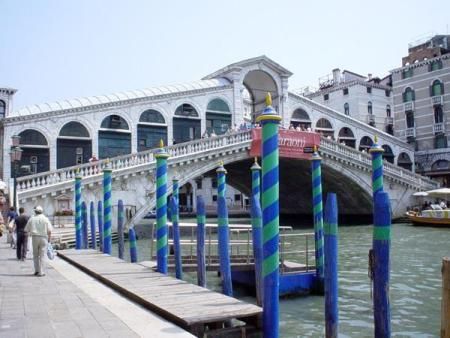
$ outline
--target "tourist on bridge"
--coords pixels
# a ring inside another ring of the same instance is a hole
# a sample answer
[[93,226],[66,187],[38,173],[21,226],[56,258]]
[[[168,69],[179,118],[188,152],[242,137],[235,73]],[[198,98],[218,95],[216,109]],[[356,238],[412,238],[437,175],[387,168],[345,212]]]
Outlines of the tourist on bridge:
[[41,206],[36,206],[34,210],[36,214],[30,218],[26,225],[25,230],[32,236],[33,256],[34,265],[35,271],[34,275],[40,277],[45,276],[45,269],[44,265],[48,242],[51,236],[52,226],[48,218],[43,214],[43,210]]
[[25,260],[27,251],[28,243],[28,235],[25,229],[26,226],[30,217],[26,215],[23,206],[19,210],[19,216],[16,217],[15,222],[15,230],[17,235],[16,252],[17,259],[23,261]]

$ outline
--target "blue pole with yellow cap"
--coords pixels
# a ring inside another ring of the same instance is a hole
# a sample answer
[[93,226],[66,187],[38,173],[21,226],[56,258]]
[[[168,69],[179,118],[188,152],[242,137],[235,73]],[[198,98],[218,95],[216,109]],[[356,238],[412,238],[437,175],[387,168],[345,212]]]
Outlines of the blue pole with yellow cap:
[[261,115],[256,120],[262,124],[262,206],[263,232],[263,266],[262,270],[264,294],[263,295],[263,330],[265,338],[274,338],[279,336],[279,147],[278,143],[279,125],[281,118],[272,107],[272,100],[269,92],[266,98],[266,107]]
[[108,158],[106,164],[103,170],[103,207],[104,205],[103,214],[103,218],[104,222],[103,227],[103,253],[111,255],[112,251],[112,169]]
[[76,174],[75,181],[75,223],[76,245],[76,249],[82,249],[82,224],[81,201],[81,186],[82,177],[78,169]]

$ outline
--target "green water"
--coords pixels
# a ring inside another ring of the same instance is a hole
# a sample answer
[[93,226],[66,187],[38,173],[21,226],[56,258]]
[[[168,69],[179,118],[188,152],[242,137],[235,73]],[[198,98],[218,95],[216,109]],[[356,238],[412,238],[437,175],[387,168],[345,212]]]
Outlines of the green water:
[[[450,229],[415,227],[404,224],[394,224],[392,231],[391,262],[391,289],[392,337],[438,337],[440,328],[441,284],[441,268],[442,256],[450,256]],[[339,325],[340,337],[373,337],[373,325],[372,302],[370,292],[370,282],[367,274],[368,266],[368,254],[372,239],[372,226],[341,226],[339,230]],[[280,300],[280,337],[319,337],[324,335],[324,298],[320,296],[308,296]],[[148,260],[150,256],[148,240],[138,240],[139,260]],[[217,275],[213,273],[208,273],[208,287],[220,291]],[[254,298],[245,294],[244,290],[236,289],[235,296],[246,301],[254,302]],[[185,280],[195,282],[195,276],[185,274]],[[294,230],[298,232],[309,232],[309,230]]]

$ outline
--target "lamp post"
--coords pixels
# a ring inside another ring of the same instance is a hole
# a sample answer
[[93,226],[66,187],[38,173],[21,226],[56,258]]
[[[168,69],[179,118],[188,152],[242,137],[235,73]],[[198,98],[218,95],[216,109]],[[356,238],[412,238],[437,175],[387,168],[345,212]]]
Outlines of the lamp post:
[[16,202],[17,200],[17,182],[16,178],[17,178],[18,165],[21,159],[22,155],[22,150],[20,147],[20,136],[16,135],[11,136],[12,144],[10,151],[10,156],[12,165],[13,173],[13,187],[14,191],[13,198],[13,204],[15,211],[17,208]]

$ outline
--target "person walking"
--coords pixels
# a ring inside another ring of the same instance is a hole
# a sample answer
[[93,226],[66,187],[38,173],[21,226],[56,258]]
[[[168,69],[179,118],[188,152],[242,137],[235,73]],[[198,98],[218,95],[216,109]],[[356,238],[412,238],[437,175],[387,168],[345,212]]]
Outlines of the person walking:
[[17,259],[23,261],[25,260],[27,251],[28,243],[28,235],[26,231],[25,233],[25,228],[28,222],[30,217],[26,215],[23,207],[19,207],[19,216],[16,217],[15,222],[15,230],[17,235],[16,252]]
[[41,206],[36,206],[34,210],[36,214],[30,218],[26,225],[25,230],[27,232],[31,235],[32,239],[33,254],[33,258],[35,271],[34,275],[40,277],[45,276],[45,268],[44,264],[47,248],[48,242],[51,236],[52,226],[48,218],[43,214],[43,210]]

